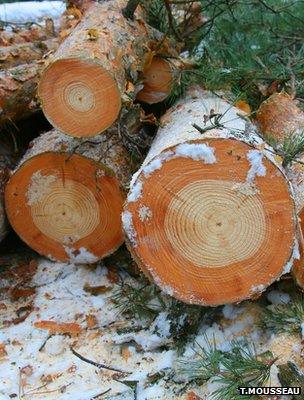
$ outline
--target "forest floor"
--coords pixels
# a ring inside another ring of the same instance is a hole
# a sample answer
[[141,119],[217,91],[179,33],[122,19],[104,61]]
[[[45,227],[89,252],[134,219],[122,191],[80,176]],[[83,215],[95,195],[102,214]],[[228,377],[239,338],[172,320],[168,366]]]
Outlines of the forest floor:
[[[152,321],[129,317],[119,309],[113,301],[123,279],[124,284],[136,285],[136,280],[127,273],[101,264],[92,266],[57,263],[41,258],[28,258],[26,263],[19,261],[3,270],[0,289],[0,400],[19,399],[71,400],[108,399],[140,400],[173,399],[193,399],[194,393],[202,399],[210,399],[219,385],[212,377],[202,384],[188,383],[179,368],[196,358],[202,349],[207,350],[212,341],[222,353],[231,351],[231,343],[242,338],[250,341],[258,353],[271,351],[276,360],[270,369],[269,386],[280,386],[278,379],[278,365],[291,361],[304,371],[303,346],[300,335],[287,333],[275,334],[261,327],[262,302],[268,307],[287,306],[291,297],[285,292],[272,287],[256,302],[248,301],[238,305],[227,305],[217,310],[216,314],[207,322],[202,319],[198,331],[185,346],[182,351],[178,351],[170,335],[170,321],[166,312],[160,312]],[[102,365],[92,365],[90,361]]]

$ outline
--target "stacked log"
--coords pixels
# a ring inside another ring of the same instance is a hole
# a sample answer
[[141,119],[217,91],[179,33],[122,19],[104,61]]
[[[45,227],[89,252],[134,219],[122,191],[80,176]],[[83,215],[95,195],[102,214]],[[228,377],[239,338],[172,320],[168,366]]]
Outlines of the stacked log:
[[142,73],[141,78],[144,86],[138,93],[136,98],[140,101],[144,102],[148,104],[153,104],[161,102],[165,100],[170,94],[175,83],[179,83],[178,82],[182,68],[182,62],[177,59],[163,59],[165,58],[154,56],[148,68]]
[[[267,140],[273,142],[278,149],[284,151],[284,143],[289,140],[294,140],[298,137],[304,137],[304,114],[300,109],[295,101],[286,93],[275,93],[262,103],[256,115],[256,122],[261,132]],[[295,197],[295,202],[299,220],[299,245],[300,259],[297,260],[292,270],[293,275],[298,285],[304,288],[304,254],[303,247],[304,217],[304,153],[297,155],[296,159],[286,166],[286,173],[293,186]]]
[[51,19],[47,19],[45,27],[41,27],[36,25],[34,25],[27,29],[10,30],[6,30],[0,31],[0,46],[10,46],[20,44],[31,43],[37,41],[41,42],[51,38],[55,36],[54,25]]
[[93,136],[103,132],[117,120],[123,102],[130,102],[136,96],[136,84],[139,78],[139,74],[150,61],[154,54],[155,49],[162,42],[159,52],[167,51],[166,41],[160,33],[148,26],[141,16],[141,11],[137,10],[133,20],[124,17],[122,11],[126,4],[125,0],[113,0],[106,2],[89,4],[80,22],[62,44],[43,73],[38,88],[38,94],[42,104],[42,108],[47,118],[53,126],[72,136],[81,137]]
[[296,256],[297,240],[297,223],[292,188],[279,164],[275,160],[271,151],[252,130],[248,130],[238,110],[216,95],[197,89],[180,101],[170,110],[163,117],[156,137],[142,166],[132,179],[122,218],[127,244],[142,271],[166,292],[185,302],[211,306],[235,302],[254,297],[289,270]]
[[50,52],[54,52],[58,47],[58,40],[55,38],[44,41],[36,41],[29,43],[19,44],[0,48],[0,68],[8,68],[22,64],[31,63],[35,61],[39,60],[46,54],[50,54]]
[[39,110],[40,107],[38,103],[35,99],[36,90],[42,65],[38,63],[33,63],[26,65],[22,65],[6,70],[0,72],[0,124],[10,123],[17,120],[28,116]]
[[130,176],[130,161],[127,153],[117,133],[118,127],[114,126],[102,136],[88,141],[80,142],[76,139],[62,134],[56,130],[43,134],[36,139],[12,175],[6,187],[5,196],[6,210],[10,223],[19,236],[31,247],[39,253],[55,260],[62,261],[70,261],[76,263],[93,263],[115,251],[123,242],[123,237],[120,218],[126,190]]

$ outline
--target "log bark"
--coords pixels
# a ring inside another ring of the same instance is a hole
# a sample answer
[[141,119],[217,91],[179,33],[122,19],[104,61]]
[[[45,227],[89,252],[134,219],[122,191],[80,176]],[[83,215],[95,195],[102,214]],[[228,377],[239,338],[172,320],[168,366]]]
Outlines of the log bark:
[[295,249],[297,245],[296,228],[296,216],[292,188],[270,150],[239,115],[240,111],[215,95],[196,88],[164,115],[160,128],[143,165],[132,179],[122,218],[128,246],[143,272],[169,294],[185,302],[211,306],[235,302],[254,297],[289,270],[296,256]]
[[39,110],[40,106],[35,97],[37,86],[42,65],[37,63],[26,65],[22,65],[0,72],[0,124],[6,124],[28,116]]
[[122,11],[126,4],[126,0],[111,0],[106,2],[90,4],[81,21],[59,48],[51,62],[42,75],[38,89],[38,93],[42,103],[42,108],[46,116],[53,126],[70,135],[80,137],[93,136],[102,132],[112,125],[118,117],[123,101],[130,102],[135,96],[135,87],[140,73],[156,51],[163,52],[167,55],[174,55],[169,50],[162,34],[149,27],[141,17],[141,11],[137,10],[133,20],[128,19],[123,16]]
[[13,228],[24,241],[37,252],[54,260],[78,263],[93,263],[115,251],[123,242],[123,236],[120,217],[126,189],[130,176],[130,161],[127,153],[118,135],[118,127],[114,126],[100,137],[94,138],[89,141],[82,141],[66,136],[55,129],[42,135],[36,139],[12,175],[6,187],[5,196],[6,209],[9,220]]
[[21,64],[32,63],[35,61],[40,60],[44,55],[49,54],[57,50],[58,46],[58,39],[53,38],[45,41],[40,41],[9,46],[0,48],[0,68],[4,69],[19,65]]
[[[257,124],[263,136],[268,140],[273,141],[278,149],[282,149],[284,143],[290,136],[304,135],[304,113],[298,106],[296,101],[291,98],[287,93],[275,93],[262,103],[257,112],[256,117]],[[295,280],[300,287],[304,288],[304,244],[303,240],[304,222],[304,154],[299,154],[297,158],[299,162],[293,162],[286,167],[286,173],[292,184],[295,195],[295,202],[299,220],[299,248],[300,258],[296,261],[292,271]]]

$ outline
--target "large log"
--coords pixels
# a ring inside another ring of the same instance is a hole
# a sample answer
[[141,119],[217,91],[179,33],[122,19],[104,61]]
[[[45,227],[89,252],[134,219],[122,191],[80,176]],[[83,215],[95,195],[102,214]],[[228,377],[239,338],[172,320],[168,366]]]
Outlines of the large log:
[[158,52],[164,52],[166,42],[160,33],[149,27],[141,17],[141,13],[138,9],[133,20],[123,17],[122,10],[126,4],[126,0],[111,0],[106,2],[90,4],[87,9],[81,21],[59,48],[51,62],[42,75],[38,89],[38,94],[42,103],[42,109],[51,124],[67,134],[78,137],[93,136],[102,132],[112,125],[117,118],[121,109],[122,101],[130,102],[135,96],[135,87],[139,75],[158,47]]
[[36,91],[39,78],[39,73],[43,65],[36,63],[30,64],[22,65],[0,72],[0,124],[6,124],[28,116],[37,111],[40,107],[35,98]]
[[114,126],[100,137],[87,141],[80,141],[62,134],[56,130],[46,133],[35,139],[32,145],[11,177],[6,187],[5,196],[5,201],[8,218],[13,228],[22,239],[31,247],[39,253],[55,260],[79,263],[93,263],[115,251],[123,243],[123,237],[120,217],[126,190],[130,175],[130,161],[117,133],[118,128]]
[[58,39],[53,38],[45,41],[40,41],[9,46],[0,48],[0,68],[4,69],[8,68],[22,64],[31,63],[41,59],[44,55],[49,54],[57,50],[58,46]]
[[143,272],[149,276],[166,292],[185,302],[212,306],[239,301],[256,296],[274,281],[289,270],[297,254],[296,217],[292,188],[273,156],[270,150],[239,115],[240,111],[215,95],[197,89],[180,101],[163,116],[159,130],[146,159],[138,172],[134,175],[122,218],[128,246]]
[[[296,140],[297,137],[304,138],[304,113],[298,106],[297,102],[286,93],[275,93],[261,104],[256,114],[256,122],[262,134],[268,140],[273,141],[279,152],[284,150],[284,143],[289,140]],[[299,218],[299,245],[300,259],[297,260],[292,270],[292,273],[298,285],[304,288],[304,244],[303,240],[304,226],[304,153],[296,155],[297,161],[292,162],[286,166],[286,173],[292,184],[294,190],[296,207]]]

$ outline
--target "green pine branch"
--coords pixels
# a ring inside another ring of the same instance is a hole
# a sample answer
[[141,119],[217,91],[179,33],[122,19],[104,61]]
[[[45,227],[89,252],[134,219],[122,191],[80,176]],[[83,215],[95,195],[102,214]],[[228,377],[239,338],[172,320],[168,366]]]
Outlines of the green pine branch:
[[303,295],[300,295],[290,302],[286,304],[279,305],[264,309],[262,317],[262,326],[276,333],[284,333],[284,332],[296,334],[301,334],[301,326],[304,322],[304,299]]
[[253,344],[246,341],[231,342],[231,352],[222,352],[216,347],[215,342],[207,341],[206,349],[201,347],[197,353],[198,358],[193,361],[185,360],[182,364],[178,372],[183,374],[187,379],[195,381],[206,381],[213,377],[213,382],[217,382],[220,386],[211,394],[211,398],[215,400],[238,400],[247,398],[239,395],[237,388],[240,386],[250,387],[255,386],[262,386],[268,381],[270,374],[270,369],[275,360],[271,353],[263,354],[257,354]]

